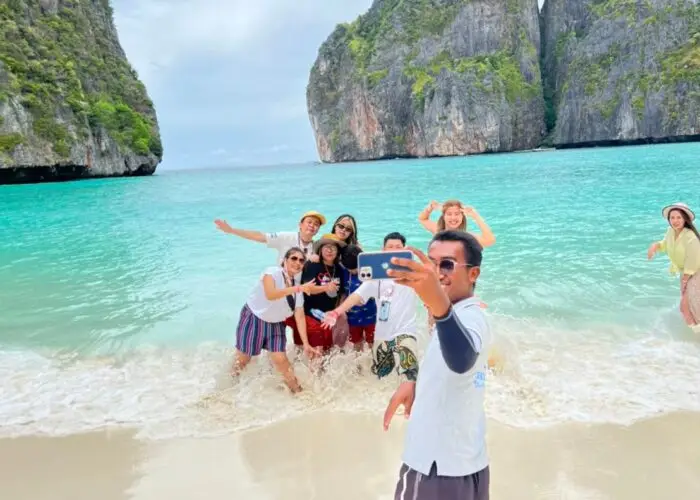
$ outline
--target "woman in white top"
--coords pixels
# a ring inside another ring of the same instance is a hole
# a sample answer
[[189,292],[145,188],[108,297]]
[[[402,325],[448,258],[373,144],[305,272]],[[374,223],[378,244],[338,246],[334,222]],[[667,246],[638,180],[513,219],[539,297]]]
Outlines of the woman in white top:
[[317,350],[309,345],[304,310],[304,293],[308,293],[314,285],[314,281],[301,285],[300,281],[301,271],[306,259],[302,250],[294,246],[285,253],[281,266],[270,267],[264,273],[251,292],[241,311],[236,334],[236,354],[232,369],[232,375],[237,376],[253,357],[259,355],[263,348],[269,351],[271,360],[276,369],[282,374],[285,382],[292,392],[299,392],[301,388],[286,354],[286,343],[285,320],[293,315],[295,317],[297,329],[302,340],[304,352],[311,357],[317,354]]

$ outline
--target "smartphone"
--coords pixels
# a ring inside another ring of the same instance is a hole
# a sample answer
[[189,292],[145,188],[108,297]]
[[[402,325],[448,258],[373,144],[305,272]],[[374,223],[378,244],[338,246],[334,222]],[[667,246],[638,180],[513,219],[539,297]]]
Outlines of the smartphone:
[[409,270],[402,266],[398,266],[391,263],[391,259],[395,257],[407,259],[413,259],[413,253],[408,250],[392,250],[390,251],[368,252],[363,252],[358,255],[358,276],[360,281],[368,281],[386,279],[394,279],[386,275],[388,269],[403,270]]

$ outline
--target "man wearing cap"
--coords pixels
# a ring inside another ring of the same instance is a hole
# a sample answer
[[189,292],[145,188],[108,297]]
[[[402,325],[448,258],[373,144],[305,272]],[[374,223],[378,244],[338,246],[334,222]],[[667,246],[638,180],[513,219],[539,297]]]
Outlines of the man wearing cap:
[[232,228],[225,220],[216,219],[215,224],[222,231],[226,233],[235,235],[249,240],[267,244],[268,247],[278,251],[278,255],[276,261],[277,264],[281,263],[287,250],[293,247],[299,247],[309,257],[313,252],[313,238],[318,232],[321,226],[325,225],[327,219],[322,214],[316,211],[308,211],[302,215],[299,224],[299,232],[277,232],[265,233],[256,231]]

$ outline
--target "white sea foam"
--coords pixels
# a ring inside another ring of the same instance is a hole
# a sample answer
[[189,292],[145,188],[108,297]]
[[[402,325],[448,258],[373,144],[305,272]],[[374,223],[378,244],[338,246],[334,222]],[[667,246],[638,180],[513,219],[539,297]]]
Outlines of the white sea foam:
[[[376,413],[379,420],[397,379],[378,381],[369,373],[370,356],[338,353],[329,358],[322,376],[313,376],[303,362],[297,360],[294,367],[306,390],[295,397],[286,392],[264,355],[251,365],[234,384],[227,375],[232,349],[219,344],[205,343],[192,350],[139,349],[121,357],[82,358],[21,351],[0,351],[0,437],[36,434],[60,435],[114,426],[137,427],[141,437],[155,439],[179,436],[212,436],[267,424],[320,410]],[[504,359],[499,372],[491,375],[487,391],[487,415],[497,420],[514,426],[531,427],[576,421],[625,424],[665,412],[681,410],[700,411],[700,343],[629,331],[598,328],[586,331],[562,331],[550,326],[504,317],[493,317],[494,330],[498,332],[497,353]]]

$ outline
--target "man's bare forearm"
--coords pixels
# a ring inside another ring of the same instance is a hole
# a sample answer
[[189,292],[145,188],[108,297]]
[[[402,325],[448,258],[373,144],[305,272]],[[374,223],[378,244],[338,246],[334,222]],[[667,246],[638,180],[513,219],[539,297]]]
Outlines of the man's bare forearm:
[[231,228],[228,234],[232,234],[249,240],[258,242],[263,243],[267,243],[267,238],[265,234],[259,231],[247,230],[241,229]]

